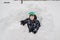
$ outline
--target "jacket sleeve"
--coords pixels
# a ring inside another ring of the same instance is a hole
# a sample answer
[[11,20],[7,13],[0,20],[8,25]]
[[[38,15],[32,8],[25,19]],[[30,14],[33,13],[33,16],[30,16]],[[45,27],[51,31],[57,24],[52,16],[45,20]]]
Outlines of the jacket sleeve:
[[19,21],[21,22],[21,25],[25,25],[28,21],[27,22],[28,19],[28,18],[24,20]]

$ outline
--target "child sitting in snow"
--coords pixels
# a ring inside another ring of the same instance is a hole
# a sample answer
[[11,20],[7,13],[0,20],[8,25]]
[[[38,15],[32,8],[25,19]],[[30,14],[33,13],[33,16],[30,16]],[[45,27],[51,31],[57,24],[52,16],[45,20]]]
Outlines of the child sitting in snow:
[[26,19],[21,21],[21,25],[23,25],[27,24],[29,31],[30,32],[34,32],[32,33],[36,34],[40,26],[41,26],[39,20],[38,22],[37,17],[34,12],[29,12],[30,16],[29,14],[29,18]]

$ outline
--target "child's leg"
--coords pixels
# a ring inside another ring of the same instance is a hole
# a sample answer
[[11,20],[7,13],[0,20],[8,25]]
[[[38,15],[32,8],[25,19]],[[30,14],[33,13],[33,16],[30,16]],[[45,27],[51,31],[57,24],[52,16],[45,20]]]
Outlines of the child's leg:
[[39,28],[38,26],[38,28],[34,28],[34,30],[32,31],[35,35],[36,34]]
[[36,31],[32,31],[32,33],[36,34],[38,32]]
[[31,28],[29,28],[29,32],[31,32],[35,29],[33,27]]

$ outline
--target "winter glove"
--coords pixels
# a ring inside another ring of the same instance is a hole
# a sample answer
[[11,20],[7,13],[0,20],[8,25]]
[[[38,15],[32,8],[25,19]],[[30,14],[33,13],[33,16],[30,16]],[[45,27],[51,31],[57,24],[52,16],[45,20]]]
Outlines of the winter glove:
[[25,25],[25,23],[22,19],[21,24],[21,25]]

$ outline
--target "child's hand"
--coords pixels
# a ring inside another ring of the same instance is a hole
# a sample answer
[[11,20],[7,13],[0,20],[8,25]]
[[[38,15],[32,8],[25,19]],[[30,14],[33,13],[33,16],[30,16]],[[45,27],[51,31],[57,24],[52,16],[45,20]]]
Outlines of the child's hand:
[[25,24],[24,21],[20,21],[22,26],[23,25]]

